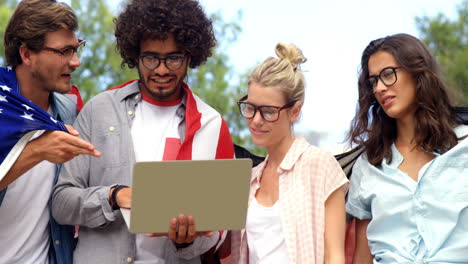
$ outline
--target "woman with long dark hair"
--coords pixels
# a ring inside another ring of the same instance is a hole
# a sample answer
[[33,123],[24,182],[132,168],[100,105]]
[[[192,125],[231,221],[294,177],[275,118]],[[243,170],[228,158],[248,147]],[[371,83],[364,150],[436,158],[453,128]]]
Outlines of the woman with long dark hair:
[[468,263],[468,152],[468,128],[456,116],[436,61],[422,42],[416,38],[406,34],[397,34],[372,41],[363,52],[359,80],[359,106],[349,133],[351,142],[364,146],[364,153],[354,165],[346,211],[358,219],[356,229],[356,249],[354,263]]

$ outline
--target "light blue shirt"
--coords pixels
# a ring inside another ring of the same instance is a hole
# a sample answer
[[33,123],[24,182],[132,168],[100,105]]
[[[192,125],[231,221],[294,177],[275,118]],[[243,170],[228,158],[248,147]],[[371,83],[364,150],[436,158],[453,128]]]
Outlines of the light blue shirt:
[[[371,253],[374,257],[374,263],[394,264],[427,263],[433,264],[452,263],[468,263],[468,138],[465,138],[449,151],[436,157],[419,171],[417,182],[398,169],[404,159],[393,144],[392,149],[393,160],[390,164],[385,159],[380,169],[368,163],[364,154],[359,158],[354,166],[346,208],[348,213],[360,219],[371,219],[367,231],[367,236]],[[460,126],[455,129],[458,138],[468,134],[468,126]]]

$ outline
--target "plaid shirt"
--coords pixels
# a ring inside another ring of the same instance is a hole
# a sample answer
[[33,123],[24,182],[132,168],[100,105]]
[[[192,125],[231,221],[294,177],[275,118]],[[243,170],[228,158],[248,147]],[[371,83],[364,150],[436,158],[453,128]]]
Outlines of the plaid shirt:
[[[348,182],[339,164],[331,154],[311,145],[304,138],[296,138],[278,169],[279,177],[279,197],[281,208],[281,217],[290,263],[323,263],[324,257],[325,202],[330,194]],[[248,263],[248,248],[245,230],[232,232],[231,263]],[[265,161],[253,169],[250,187],[249,204],[260,186],[260,179],[268,157]]]

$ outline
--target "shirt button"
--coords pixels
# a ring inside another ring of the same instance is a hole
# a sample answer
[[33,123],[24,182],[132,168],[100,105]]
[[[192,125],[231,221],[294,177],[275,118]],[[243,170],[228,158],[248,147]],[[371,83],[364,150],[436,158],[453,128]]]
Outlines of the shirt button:
[[134,260],[130,257],[128,257],[127,260],[128,263],[130,263]]
[[128,111],[128,115],[130,116],[133,115],[133,111]]
[[59,245],[60,244],[60,240],[56,240],[55,243],[55,244]]
[[109,131],[113,132],[114,130],[115,132],[115,127],[111,126],[110,128],[109,126]]

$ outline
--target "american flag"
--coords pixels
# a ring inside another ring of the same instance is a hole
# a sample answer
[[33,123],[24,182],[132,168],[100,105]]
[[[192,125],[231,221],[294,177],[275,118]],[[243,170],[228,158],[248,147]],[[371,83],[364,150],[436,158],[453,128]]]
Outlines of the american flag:
[[55,130],[68,131],[62,122],[56,120],[48,113],[21,95],[14,70],[9,67],[0,67],[0,164],[0,180],[4,177],[16,160],[26,145],[37,130]]

